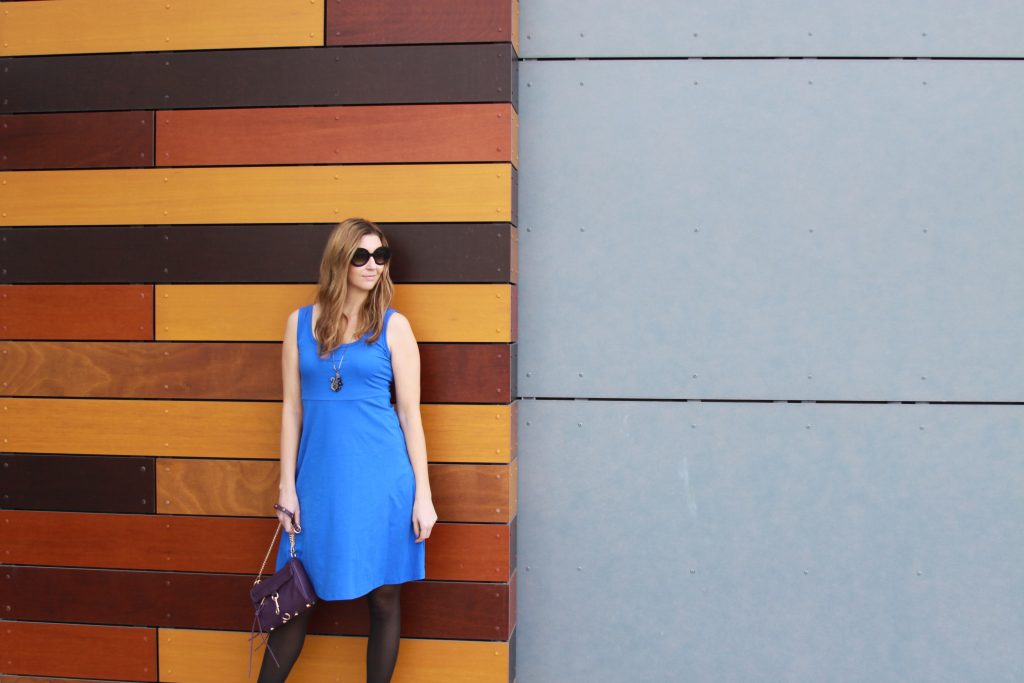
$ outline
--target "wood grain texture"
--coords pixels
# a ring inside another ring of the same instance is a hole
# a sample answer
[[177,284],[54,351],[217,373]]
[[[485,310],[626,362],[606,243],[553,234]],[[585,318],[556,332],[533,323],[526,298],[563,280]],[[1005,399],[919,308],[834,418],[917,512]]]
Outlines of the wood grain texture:
[[5,450],[26,453],[60,453],[242,458],[277,458],[279,451],[280,421],[280,403],[139,400],[0,398],[0,432]]
[[[208,340],[229,341],[277,341],[284,337],[284,322],[292,311],[313,301],[317,285],[156,285],[156,338],[160,340],[196,341]],[[511,308],[514,287],[507,285],[396,285],[392,306],[408,317],[417,340],[421,342],[514,342],[511,328],[514,314]]]
[[45,2],[24,2],[5,7],[3,41],[0,45],[0,55],[27,55],[130,52],[227,48],[323,45],[324,0],[175,0],[169,3],[164,0],[49,0]]
[[[116,515],[92,513],[49,512],[0,510],[0,538],[4,564],[224,573],[255,575],[273,536],[276,520],[243,518],[155,515]],[[427,580],[508,582],[511,572],[510,525],[441,523],[434,527],[426,550]]]
[[5,671],[11,674],[26,674],[42,676],[67,676],[132,681],[157,681],[156,629],[4,621],[0,626],[4,651],[0,656]]
[[[20,397],[216,399],[248,400],[281,400],[281,346],[275,343],[149,342],[0,341],[0,374],[4,395]],[[426,343],[419,344],[421,360],[421,399],[423,403],[506,403],[515,394],[513,368],[515,344],[458,344]],[[75,382],[61,380],[68,365],[75,367]]]
[[405,0],[380,0],[370,3],[353,0],[327,0],[327,45],[366,45],[444,43],[490,43],[510,42],[518,36],[514,25],[518,19],[512,0],[425,0],[411,3]]
[[0,224],[10,226],[88,224],[329,222],[356,215],[383,222],[436,221],[510,221],[512,217],[512,165],[496,164],[450,164],[124,169],[74,170],[0,173]]
[[513,162],[516,152],[517,113],[510,103],[480,104],[405,105],[158,111],[156,132],[157,166],[253,165],[330,163]]
[[[54,453],[219,458],[273,459],[279,458],[281,405],[277,402],[15,398],[0,398],[0,434],[3,450],[22,453]],[[507,463],[513,456],[513,405],[422,405],[421,410],[430,460],[436,462]]]
[[69,169],[153,166],[154,116],[151,111],[59,114],[0,115],[0,170]]
[[0,454],[0,498],[3,508],[12,509],[113,512],[128,513],[151,513],[156,511],[155,498],[156,479],[155,464],[153,458],[138,458],[20,454]]
[[[0,228],[4,249],[0,251],[0,283],[230,283],[317,282],[322,251],[334,224],[284,224],[202,225],[142,226],[61,226]],[[395,283],[507,283],[516,281],[517,258],[517,230],[507,223],[383,224],[393,251],[390,273]]]
[[[272,506],[278,499],[279,463],[275,461],[183,459],[160,458],[156,466],[157,511],[165,514],[274,517]],[[515,514],[516,503],[513,465],[429,464],[429,476],[433,501],[440,521],[508,523]],[[87,506],[64,509],[91,510]],[[7,488],[0,484],[0,492]]]
[[518,59],[511,44],[484,44],[370,47],[280,48],[0,58],[0,113],[291,106],[356,105],[360,104],[517,103]]
[[[246,595],[254,580],[248,575],[16,566],[0,567],[0,607],[9,619],[119,625],[171,626],[181,628],[240,630],[251,628],[252,612],[245,600],[231,597]],[[507,640],[515,623],[511,621],[510,584],[454,581],[412,581],[402,586],[402,635],[406,637],[484,640]],[[349,600],[320,602],[310,624],[309,633],[341,635],[367,635],[369,626],[367,601],[365,597]]]
[[[419,639],[402,640],[393,679],[397,683],[509,683],[509,644],[504,643]],[[247,678],[245,665],[249,652],[249,632],[209,631],[161,628],[159,632],[160,681],[186,683],[243,683],[256,680],[259,667],[254,665],[252,676]],[[338,680],[365,680],[366,639],[357,637],[311,635],[306,638],[302,653],[288,679],[289,683],[307,683]]]
[[[23,676],[17,675],[11,676],[0,674],[0,683],[112,683],[109,681],[100,681],[93,679],[88,679],[74,678],[76,679],[47,677]],[[23,1],[33,1],[31,0],[0,0],[4,2]]]
[[153,287],[149,285],[84,285],[76,286],[54,285],[0,285],[0,338],[11,340],[20,339],[89,339],[100,340],[117,339],[132,340],[153,339]]

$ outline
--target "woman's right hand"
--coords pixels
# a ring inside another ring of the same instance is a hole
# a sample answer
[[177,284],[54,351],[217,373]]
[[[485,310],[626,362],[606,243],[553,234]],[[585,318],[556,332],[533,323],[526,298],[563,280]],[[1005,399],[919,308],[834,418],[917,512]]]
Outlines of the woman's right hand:
[[[301,529],[301,522],[298,497],[294,489],[289,490],[282,490],[279,495],[278,505],[294,513],[295,524]],[[293,530],[291,517],[284,512],[277,510],[277,516],[286,532],[291,533]]]

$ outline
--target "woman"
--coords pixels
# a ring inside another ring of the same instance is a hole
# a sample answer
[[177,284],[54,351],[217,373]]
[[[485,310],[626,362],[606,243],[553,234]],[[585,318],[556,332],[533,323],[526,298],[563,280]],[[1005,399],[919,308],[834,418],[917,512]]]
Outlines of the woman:
[[[425,578],[425,541],[437,519],[428,480],[426,447],[420,412],[420,370],[417,344],[407,317],[389,307],[394,287],[389,274],[390,250],[385,236],[373,222],[353,217],[340,223],[331,234],[323,252],[316,303],[293,311],[287,320],[283,348],[283,396],[279,506],[295,514],[296,550],[320,600],[346,600],[368,595],[370,626],[367,650],[367,683],[390,682],[400,642],[400,583]],[[280,666],[265,651],[259,683],[284,681],[301,650],[312,609],[272,631],[268,643]],[[280,569],[289,558],[287,539],[282,535],[275,569]],[[292,531],[292,520],[285,511],[277,514],[286,531]],[[389,398],[392,381],[396,400],[394,409]]]

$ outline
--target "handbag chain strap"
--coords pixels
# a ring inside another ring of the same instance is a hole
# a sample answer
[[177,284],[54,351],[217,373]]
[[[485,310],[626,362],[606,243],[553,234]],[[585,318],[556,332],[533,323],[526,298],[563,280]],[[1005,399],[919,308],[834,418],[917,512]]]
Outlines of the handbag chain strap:
[[[282,524],[279,522],[270,545],[264,559],[253,585],[260,583],[267,562],[277,540]],[[296,557],[295,548],[295,535],[294,531],[290,531],[289,533],[290,553],[290,557]]]

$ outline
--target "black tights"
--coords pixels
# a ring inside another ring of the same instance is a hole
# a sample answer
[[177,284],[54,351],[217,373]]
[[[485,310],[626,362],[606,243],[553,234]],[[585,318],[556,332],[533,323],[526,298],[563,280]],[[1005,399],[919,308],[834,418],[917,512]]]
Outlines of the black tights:
[[[367,683],[390,683],[399,651],[401,618],[400,607],[400,584],[388,584],[379,587],[368,594],[370,629],[367,643],[366,676]],[[269,652],[265,652],[257,683],[284,683],[303,646],[310,618],[315,608],[303,613],[270,633],[268,644],[277,660],[277,665]]]

